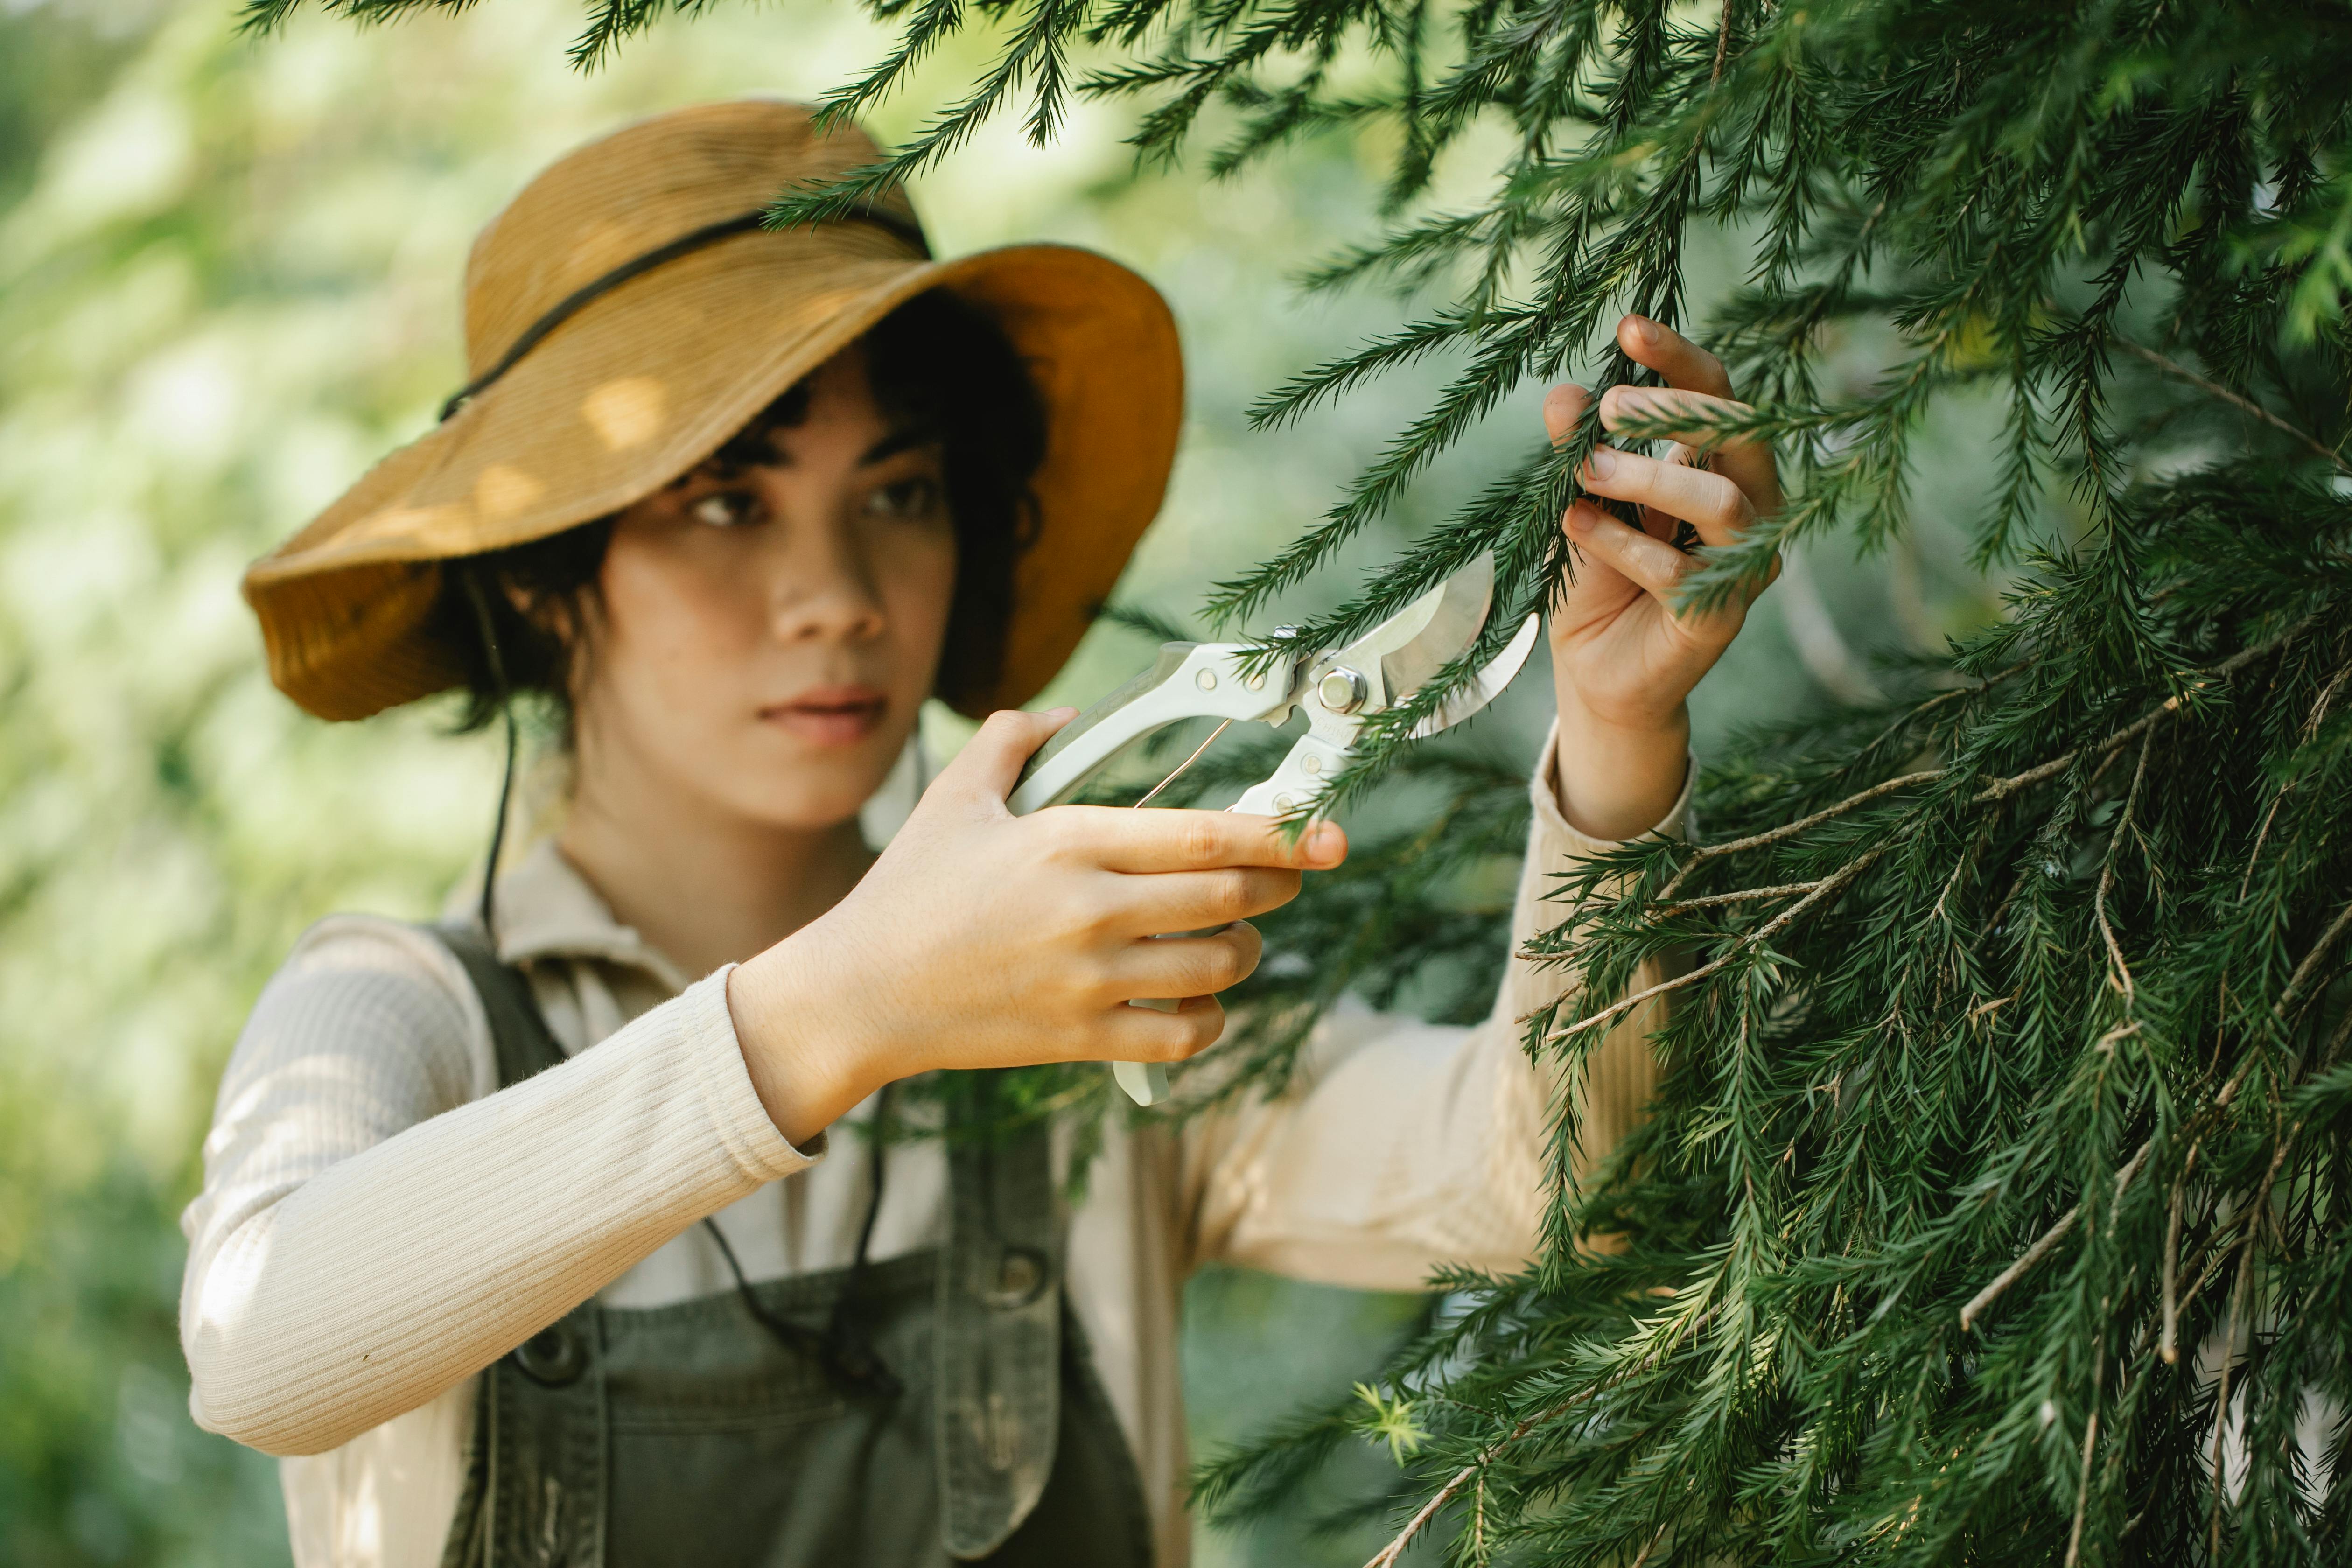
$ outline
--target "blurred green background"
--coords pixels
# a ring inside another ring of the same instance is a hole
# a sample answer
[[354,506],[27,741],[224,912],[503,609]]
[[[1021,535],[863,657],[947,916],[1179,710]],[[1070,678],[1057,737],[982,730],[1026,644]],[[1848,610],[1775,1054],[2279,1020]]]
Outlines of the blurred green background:
[[[192,1426],[173,1320],[183,1251],[175,1217],[195,1187],[214,1082],[249,1001],[303,925],[339,908],[427,915],[478,854],[495,788],[493,742],[449,736],[451,710],[433,706],[334,729],[303,718],[268,687],[236,585],[241,568],[391,447],[422,431],[458,376],[457,278],[472,231],[545,160],[633,115],[746,90],[812,96],[870,58],[882,36],[843,0],[718,5],[697,23],[664,25],[593,78],[563,64],[577,10],[564,0],[495,0],[465,16],[371,30],[311,16],[266,42],[236,36],[234,0],[0,0],[0,1563],[271,1563],[286,1553],[272,1464]],[[1187,616],[1209,582],[1264,554],[1315,512],[1426,392],[1426,379],[1389,382],[1289,433],[1249,435],[1239,411],[1280,377],[1395,319],[1394,300],[1303,301],[1286,279],[1307,258],[1370,230],[1381,145],[1326,142],[1234,184],[1128,172],[1115,111],[1082,107],[1058,147],[1033,150],[1008,131],[973,144],[916,193],[943,254],[1028,237],[1089,243],[1137,265],[1169,291],[1190,345],[1191,421],[1171,503],[1127,580],[1127,599]],[[1880,559],[1799,562],[1696,703],[1703,752],[1730,727],[1866,691],[1874,652],[1928,647],[1991,608],[1955,543],[1972,428],[1953,424],[1921,474],[1922,538]],[[1217,1270],[1193,1285],[1183,1347],[1198,1443],[1231,1438],[1365,1372],[1415,1304]],[[1208,1564],[1361,1563],[1375,1528],[1315,1526],[1388,1463],[1369,1447],[1285,1516],[1249,1534],[1203,1537]],[[1539,431],[1533,389],[1435,478],[1400,528],[1423,527],[1497,457]],[[1050,695],[1084,701],[1123,679],[1143,652],[1127,634],[1100,630]],[[1540,661],[1479,732],[1531,756],[1548,704]],[[904,132],[926,106],[918,97],[877,120],[883,135]],[[1735,256],[1717,241],[1701,271],[1729,277]],[[971,61],[949,54],[933,73],[942,88]],[[1354,564],[1376,562],[1395,535],[1364,541]]]

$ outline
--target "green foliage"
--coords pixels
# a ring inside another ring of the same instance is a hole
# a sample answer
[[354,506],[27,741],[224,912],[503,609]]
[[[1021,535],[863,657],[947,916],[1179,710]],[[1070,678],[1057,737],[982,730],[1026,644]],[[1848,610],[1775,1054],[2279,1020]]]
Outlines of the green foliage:
[[[2342,1205],[2352,1066],[2345,1061],[2351,576],[2343,309],[2352,273],[2352,18],[2336,5],[1981,0],[1729,0],[1703,7],[1597,0],[885,0],[899,45],[833,100],[845,113],[878,102],[945,39],[980,28],[997,49],[968,94],[839,190],[779,194],[786,223],[929,165],[1008,109],[1041,141],[1086,97],[1138,99],[1138,154],[1168,161],[1205,131],[1220,171],[1320,132],[1386,126],[1390,230],[1316,270],[1317,287],[1384,283],[1417,302],[1407,324],[1281,386],[1257,410],[1271,426],[1427,360],[1450,377],[1314,527],[1217,593],[1212,608],[1242,618],[1327,564],[1512,393],[1592,353],[1620,310],[1689,321],[1686,246],[1702,230],[1736,235],[1751,262],[1706,324],[1757,411],[1723,425],[1782,445],[1792,500],[1694,580],[1700,598],[1752,587],[1785,547],[1834,531],[1886,549],[1911,529],[1916,444],[1960,395],[1999,398],[2007,426],[1982,465],[1978,558],[2024,564],[2002,624],[1899,676],[1896,700],[1759,742],[1706,780],[1703,844],[1639,846],[1568,879],[1545,955],[1581,978],[1583,1002],[1528,1022],[1531,1050],[1573,1060],[1644,958],[1677,964],[1655,1119],[1584,1191],[1560,1184],[1547,1255],[1523,1279],[1456,1281],[1467,1304],[1391,1365],[1377,1411],[1412,1405],[1422,1503],[1404,1534],[1446,1520],[1460,1562],[2339,1562],[2348,1549],[2340,1418],[2352,1399]],[[1498,552],[1505,627],[1567,563],[1557,522],[1591,423],[1430,529],[1306,635],[1332,642],[1391,612],[1480,548]],[[1875,375],[1836,387],[1822,373],[1840,335],[1867,325],[1892,335]],[[1212,1474],[1221,1496],[1331,1430],[1331,1416]],[[1480,160],[1488,195],[1466,208],[1425,204],[1445,161]],[[1368,737],[1384,763],[1444,683]],[[604,38],[676,5],[592,7]],[[1361,798],[1384,768],[1354,771],[1324,809]],[[2053,485],[2078,509],[2072,531],[2048,527]],[[1642,376],[1604,346],[1601,385]]]

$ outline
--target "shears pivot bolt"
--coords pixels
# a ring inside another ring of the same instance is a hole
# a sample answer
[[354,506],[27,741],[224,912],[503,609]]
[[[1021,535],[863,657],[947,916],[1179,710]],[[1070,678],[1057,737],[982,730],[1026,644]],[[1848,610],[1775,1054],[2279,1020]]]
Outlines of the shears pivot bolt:
[[1336,713],[1346,714],[1354,712],[1364,701],[1368,693],[1368,686],[1363,674],[1341,665],[1327,671],[1318,681],[1318,697],[1324,707]]

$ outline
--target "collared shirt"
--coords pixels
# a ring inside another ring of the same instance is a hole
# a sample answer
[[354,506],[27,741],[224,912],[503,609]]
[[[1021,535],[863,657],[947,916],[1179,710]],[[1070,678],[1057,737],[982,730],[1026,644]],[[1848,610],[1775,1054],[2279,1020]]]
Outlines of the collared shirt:
[[[485,1016],[461,968],[435,939],[395,921],[346,914],[312,927],[263,992],[226,1069],[205,1152],[205,1185],[183,1219],[191,1247],[180,1317],[197,1423],[283,1458],[282,1475],[297,1568],[436,1568],[459,1490],[477,1373],[590,1296],[615,1307],[652,1307],[732,1288],[722,1258],[696,1222],[712,1215],[751,1279],[845,1266],[870,1195],[866,1161],[791,1145],[769,1121],[751,1084],[725,1001],[726,970],[695,980],[622,924],[550,840],[499,879],[500,955],[528,974],[567,1063],[501,1092]],[[1517,1020],[1559,994],[1558,973],[1514,957],[1487,1022],[1461,1029],[1342,1006],[1320,1025],[1286,1090],[1178,1124],[1112,1119],[1069,1226],[1068,1295],[1142,1474],[1164,1568],[1187,1562],[1186,1455],[1177,1346],[1179,1293],[1192,1268],[1215,1259],[1345,1287],[1410,1290],[1441,1263],[1513,1270],[1535,1252],[1546,1187],[1545,1125],[1556,1083],[1521,1052]],[[1576,1091],[1580,1167],[1590,1167],[1634,1123],[1654,1081],[1644,1008],[1620,1020],[1590,1056]],[[945,1235],[946,1166],[936,1141],[892,1146],[870,1254],[878,1260],[937,1244]],[[1513,917],[1515,943],[1550,923],[1539,901],[1553,875],[1606,846],[1572,830],[1558,810],[1549,741],[1533,786],[1534,821]],[[1688,791],[1658,831],[1681,832]]]

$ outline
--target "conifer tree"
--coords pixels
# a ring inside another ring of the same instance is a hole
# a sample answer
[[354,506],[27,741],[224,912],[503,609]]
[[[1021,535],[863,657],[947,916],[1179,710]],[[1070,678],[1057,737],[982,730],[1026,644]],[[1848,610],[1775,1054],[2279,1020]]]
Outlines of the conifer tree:
[[[2341,1480],[2352,1392],[2352,474],[2346,300],[2352,276],[2352,13],[2330,0],[869,0],[900,42],[831,101],[853,114],[892,90],[948,37],[984,29],[993,62],[887,162],[834,192],[779,193],[778,222],[799,221],[939,160],[999,111],[1050,139],[1076,96],[1139,100],[1137,155],[1235,169],[1295,139],[1383,121],[1395,130],[1385,233],[1318,266],[1316,287],[1401,283],[1433,308],[1265,396],[1256,417],[1276,426],[1393,367],[1447,353],[1460,368],[1317,523],[1212,599],[1237,625],[1322,564],[1514,390],[1597,363],[1599,387],[1642,377],[1606,335],[1622,310],[1685,323],[1685,246],[1704,226],[1729,231],[1750,258],[1743,283],[1692,328],[1719,351],[1755,412],[1720,425],[1780,445],[1790,503],[1691,579],[1697,597],[1745,591],[1788,543],[1840,533],[1881,545],[1908,527],[1907,453],[1956,395],[1998,396],[2008,412],[1979,503],[1978,556],[2019,574],[2001,621],[1910,670],[1890,700],[1756,742],[1704,776],[1694,841],[1633,846],[1566,879],[1541,955],[1582,980],[1580,1002],[1527,1021],[1528,1050],[1570,1062],[1622,1009],[1638,963],[1666,958],[1665,1083],[1645,1131],[1583,1186],[1557,1179],[1544,1256],[1517,1278],[1454,1278],[1451,1310],[1370,1385],[1203,1471],[1206,1504],[1244,1513],[1354,1436],[1376,1435],[1398,1455],[1397,1536],[1467,1564],[2352,1562],[2352,1485]],[[1376,760],[1442,777],[1453,804],[1436,828],[1361,857],[1269,934],[1313,962],[1270,968],[1251,1071],[1271,1075],[1330,993],[1493,938],[1443,899],[1447,873],[1510,838],[1513,782],[1402,744],[1439,689],[1369,737]],[[1497,628],[1537,605],[1565,547],[1558,522],[1596,426],[1540,448],[1305,633],[1332,642],[1387,615],[1483,548],[1499,557]],[[1853,321],[1890,330],[1900,350],[1860,393],[1824,387],[1824,337]],[[593,66],[637,29],[708,0],[593,0],[574,58]],[[1457,211],[1427,202],[1439,157],[1500,144],[1485,200]],[[367,19],[461,0],[320,0]],[[1379,784],[1379,765],[1356,769],[1323,810]],[[253,0],[265,25],[298,0]]]

